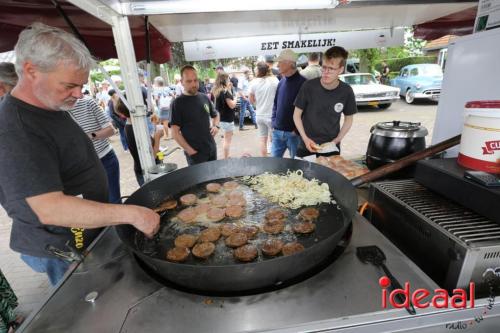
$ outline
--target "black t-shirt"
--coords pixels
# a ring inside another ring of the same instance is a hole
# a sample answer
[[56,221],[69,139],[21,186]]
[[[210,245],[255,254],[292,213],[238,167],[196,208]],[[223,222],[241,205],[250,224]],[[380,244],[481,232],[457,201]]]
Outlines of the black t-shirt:
[[299,92],[295,101],[295,106],[303,110],[302,119],[305,131],[308,137],[319,144],[331,141],[336,138],[340,130],[340,124],[341,114],[348,115],[356,114],[357,110],[354,93],[351,86],[339,80],[339,84],[334,90],[328,90],[323,87],[320,82],[320,78],[316,78],[307,81],[303,84]]
[[216,108],[220,115],[220,121],[223,122],[234,122],[234,110],[230,108],[227,104],[226,99],[230,99],[233,100],[233,97],[230,91],[223,91],[217,96],[216,101]]
[[238,85],[238,79],[235,77],[231,77],[230,79],[230,83],[231,82],[234,89],[237,89]]
[[208,152],[212,150],[216,147],[215,141],[213,137],[210,133],[210,118],[214,118],[218,115],[214,109],[212,104],[206,95],[199,93],[193,96],[183,94],[175,99],[172,104],[171,110],[172,114],[171,124],[179,126],[183,137],[192,148],[198,151]]
[[49,244],[66,252],[65,244],[68,239],[70,245],[79,250],[85,249],[102,229],[91,229],[71,228],[43,225],[26,202],[26,198],[52,192],[61,191],[65,194],[99,202],[108,202],[108,190],[106,174],[89,138],[67,112],[59,111],[48,111],[35,107],[8,95],[0,104],[0,202],[13,221],[10,244],[13,250],[29,255],[43,257],[54,256],[44,248]]

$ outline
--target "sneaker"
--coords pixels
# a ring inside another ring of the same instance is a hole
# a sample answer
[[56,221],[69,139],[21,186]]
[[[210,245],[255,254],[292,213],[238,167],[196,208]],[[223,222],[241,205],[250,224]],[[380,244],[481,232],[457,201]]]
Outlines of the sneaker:
[[244,127],[240,127],[239,129],[240,131],[244,131],[246,129]]
[[258,129],[258,125],[256,123],[255,125],[255,129]]

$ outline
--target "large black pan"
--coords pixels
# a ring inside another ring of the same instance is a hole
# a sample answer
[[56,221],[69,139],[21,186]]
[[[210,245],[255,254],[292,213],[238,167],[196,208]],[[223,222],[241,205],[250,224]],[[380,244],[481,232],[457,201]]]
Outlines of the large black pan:
[[261,174],[265,172],[276,173],[284,173],[288,170],[302,170],[307,179],[315,178],[328,184],[341,213],[329,215],[329,223],[322,223],[322,227],[315,232],[322,232],[318,242],[308,247],[303,251],[293,255],[249,263],[237,263],[225,265],[200,265],[185,263],[174,263],[149,255],[137,243],[137,230],[128,225],[116,226],[117,233],[126,246],[136,254],[141,261],[163,278],[188,289],[210,292],[241,292],[269,287],[294,278],[310,270],[323,261],[331,254],[350,225],[357,208],[357,198],[355,187],[403,167],[421,158],[434,154],[459,142],[460,138],[456,137],[440,144],[402,159],[404,161],[394,163],[375,170],[361,177],[350,181],[335,171],[317,164],[299,160],[275,158],[245,158],[214,161],[181,169],[156,179],[142,187],[127,200],[125,204],[134,204],[149,207],[156,207],[167,197],[176,197],[180,193],[202,183],[224,178]]
[[340,209],[339,214],[332,214],[330,223],[322,223],[316,232],[321,232],[320,240],[300,253],[289,256],[283,256],[252,263],[236,263],[227,265],[201,265],[186,263],[175,263],[150,256],[136,243],[136,230],[127,224],[117,227],[118,236],[143,262],[161,276],[174,283],[191,289],[212,292],[228,292],[252,290],[274,285],[295,277],[309,270],[325,259],[333,251],[349,225],[357,207],[357,195],[351,183],[341,175],[323,166],[298,160],[274,158],[243,158],[209,162],[182,169],[158,178],[142,187],[127,200],[125,204],[135,204],[154,208],[169,196],[174,196],[201,183],[224,178],[261,174],[265,172],[284,173],[288,170],[302,170],[307,179],[315,178],[328,184]]

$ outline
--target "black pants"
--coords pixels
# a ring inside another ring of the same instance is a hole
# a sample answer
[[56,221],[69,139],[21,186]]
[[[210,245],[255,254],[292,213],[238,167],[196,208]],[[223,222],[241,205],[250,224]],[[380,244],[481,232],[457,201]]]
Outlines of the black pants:
[[216,147],[213,147],[206,151],[200,150],[195,154],[191,156],[190,156],[185,152],[186,159],[189,166],[209,161],[212,161],[217,160],[217,152]]

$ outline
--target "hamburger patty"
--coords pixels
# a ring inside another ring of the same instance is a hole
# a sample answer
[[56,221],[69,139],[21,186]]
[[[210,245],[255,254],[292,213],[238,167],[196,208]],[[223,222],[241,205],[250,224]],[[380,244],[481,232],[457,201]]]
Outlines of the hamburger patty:
[[222,236],[227,237],[234,233],[239,231],[239,230],[238,226],[228,223],[226,223],[221,226],[221,232]]
[[304,250],[305,249],[303,245],[297,242],[292,242],[284,245],[282,249],[282,253],[286,256],[295,254]]
[[175,246],[178,247],[192,248],[196,242],[198,238],[198,236],[190,234],[183,234],[181,235],[177,236],[174,242]]
[[234,206],[228,206],[225,211],[226,216],[233,218],[238,218],[242,216],[244,211],[243,207],[236,205],[232,205]]
[[307,234],[312,232],[314,231],[316,226],[314,223],[310,222],[300,222],[302,223],[298,223],[294,224],[292,228],[295,233],[303,234]]
[[173,209],[177,207],[177,200],[173,199],[171,199],[164,202],[159,206],[153,209],[156,213],[159,213],[164,212],[164,211]]
[[285,228],[285,224],[284,220],[279,219],[276,219],[272,220],[266,220],[264,223],[263,229],[266,233],[275,234],[281,233],[284,229]]
[[258,254],[258,250],[257,249],[254,245],[248,244],[247,245],[241,246],[234,250],[234,257],[238,260],[244,262],[248,262],[252,261],[256,258]]
[[214,242],[218,240],[220,238],[221,234],[220,229],[217,227],[211,227],[202,231],[198,239],[199,242]]
[[233,190],[240,186],[239,185],[237,182],[233,181],[228,181],[223,184],[224,189],[229,190]]
[[248,225],[240,228],[241,232],[245,233],[247,235],[248,239],[255,239],[260,230],[257,226],[249,225]]
[[188,207],[179,212],[177,216],[182,222],[186,223],[190,223],[196,220],[197,214],[194,208],[190,207]]
[[228,247],[230,247],[234,248],[239,247],[247,243],[248,239],[248,238],[246,234],[241,232],[236,232],[231,234],[226,238],[225,243]]
[[215,249],[215,245],[211,242],[204,242],[198,244],[193,247],[192,252],[194,256],[198,258],[205,259],[209,257],[213,253]]
[[185,247],[174,247],[167,252],[167,260],[175,262],[181,262],[185,261],[188,257],[190,253],[189,249]]
[[194,205],[197,201],[197,196],[193,194],[186,194],[180,197],[181,204],[188,206]]
[[264,254],[268,256],[275,256],[279,254],[282,250],[284,243],[280,240],[275,238],[271,238],[267,240],[261,245],[261,249]]
[[222,187],[220,184],[216,183],[210,183],[206,185],[206,190],[209,192],[215,193],[220,191]]
[[209,208],[206,214],[207,214],[207,218],[212,221],[215,222],[221,221],[225,216],[226,210],[223,208],[212,207],[210,208]]
[[319,210],[315,208],[311,207],[307,207],[300,210],[299,215],[301,218],[307,221],[312,221],[318,218],[319,216]]

